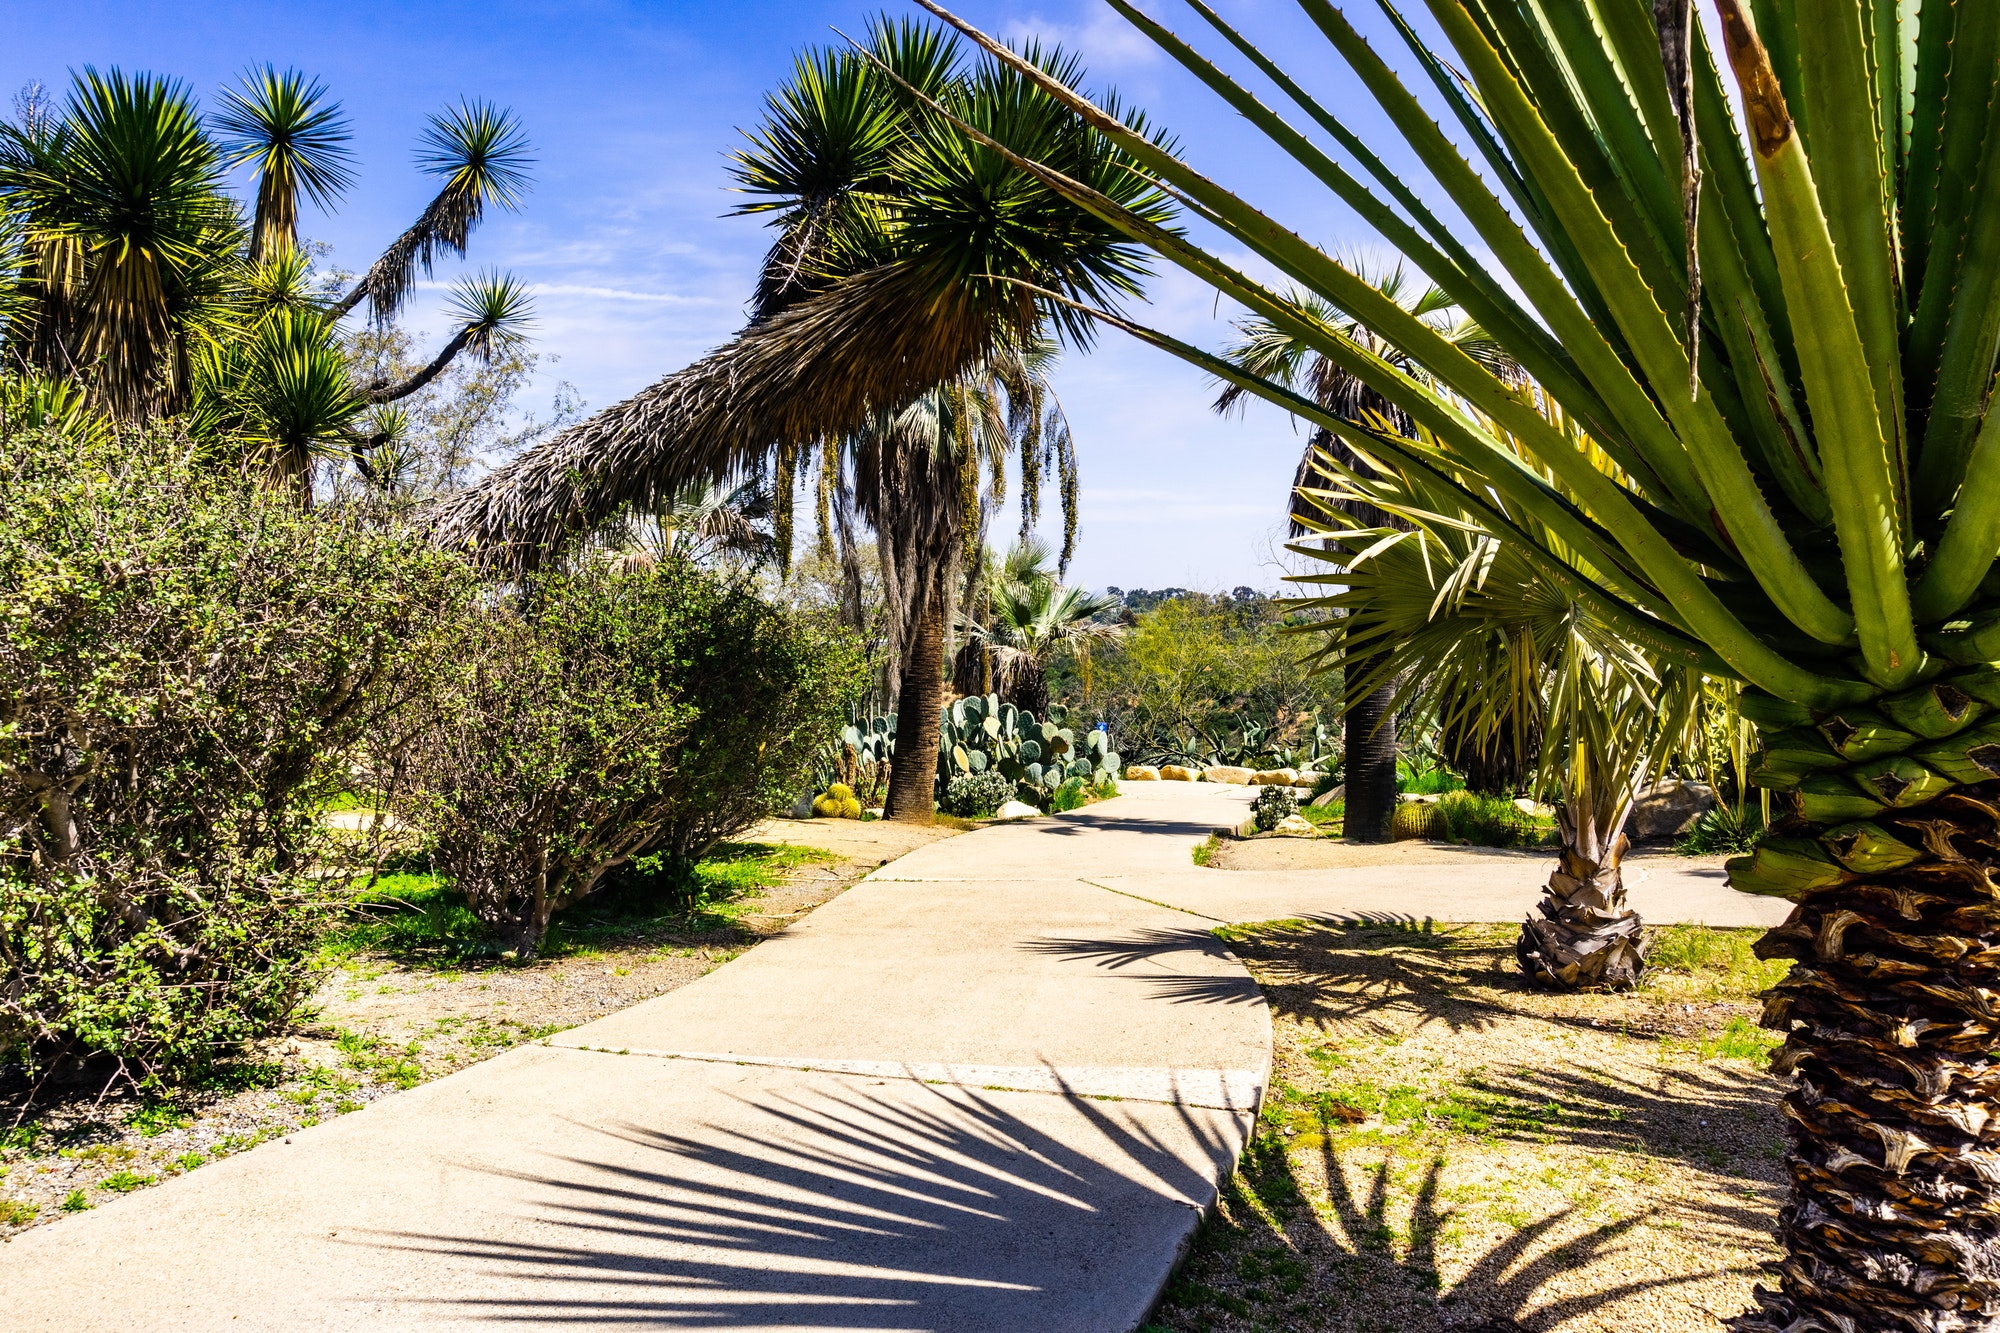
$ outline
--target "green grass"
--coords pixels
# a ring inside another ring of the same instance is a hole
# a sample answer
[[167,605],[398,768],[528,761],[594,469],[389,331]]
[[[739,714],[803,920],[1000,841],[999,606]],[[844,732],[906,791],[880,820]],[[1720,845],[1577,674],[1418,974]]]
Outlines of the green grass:
[[[668,883],[666,870],[655,862],[557,916],[540,951],[545,959],[587,953],[605,943],[668,930],[684,933],[725,928],[745,913],[747,901],[783,880],[786,872],[798,865],[836,860],[833,854],[818,849],[757,843],[724,844],[689,869],[683,881]],[[384,874],[356,897],[347,918],[322,946],[330,961],[344,961],[365,953],[384,954],[409,964],[444,968],[493,952],[482,925],[444,877],[429,873]]]
[[32,1222],[39,1213],[39,1207],[33,1203],[23,1200],[8,1199],[0,1201],[0,1225],[24,1226]]
[[73,1190],[62,1199],[59,1205],[60,1210],[66,1213],[75,1213],[88,1210],[93,1206],[88,1202],[85,1191],[81,1188]]
[[126,1193],[153,1184],[157,1178],[151,1175],[142,1175],[129,1170],[123,1170],[98,1182],[100,1188],[120,1193]]
[[1324,806],[1301,805],[1297,813],[1317,827],[1330,827],[1337,832],[1344,823],[1344,801],[1336,801]]
[[1791,965],[1788,959],[1762,960],[1755,956],[1752,945],[1764,932],[1758,929],[1718,929],[1697,925],[1677,925],[1664,928],[1654,935],[1648,957],[1650,985],[1698,993],[1711,999],[1751,999],[1781,979]]
[[1206,867],[1210,865],[1213,855],[1220,845],[1220,839],[1215,835],[1211,835],[1205,841],[1192,849],[1192,857],[1194,865]]
[[155,1137],[168,1131],[188,1127],[193,1123],[193,1115],[166,1103],[149,1103],[134,1112],[127,1121],[128,1125],[145,1137]]

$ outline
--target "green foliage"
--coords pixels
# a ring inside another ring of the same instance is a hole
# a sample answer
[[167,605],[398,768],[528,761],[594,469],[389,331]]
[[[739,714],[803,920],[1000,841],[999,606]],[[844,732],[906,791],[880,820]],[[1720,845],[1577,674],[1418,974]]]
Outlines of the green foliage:
[[1083,777],[1074,777],[1063,781],[1049,796],[1048,813],[1062,813],[1081,808],[1090,801],[1090,790]]
[[32,1222],[39,1213],[39,1206],[28,1201],[15,1199],[0,1200],[0,1226],[25,1226]]
[[1079,734],[1069,726],[1069,712],[1060,705],[1052,705],[1045,719],[991,695],[962,697],[945,708],[940,725],[938,781],[941,792],[953,778],[996,771],[1014,783],[1017,797],[1047,810],[1056,790],[1069,780],[1099,784],[1115,778],[1123,759],[1109,747],[1107,733],[1092,729]]
[[605,873],[666,835],[677,794],[671,780],[695,710],[679,700],[677,671],[682,612],[674,580],[646,575],[616,576],[595,568],[539,578],[518,605],[495,605],[467,618],[444,654],[447,667],[430,719],[408,750],[406,811],[425,834],[426,852],[502,948],[524,958],[535,954],[554,914],[595,889]]
[[1715,999],[1751,999],[1782,978],[1791,964],[1785,959],[1764,960],[1757,957],[1753,945],[1761,932],[1754,930],[1726,930],[1697,925],[1676,925],[1661,930],[1654,934],[1648,955],[1650,985],[1684,989],[1692,987]]
[[1298,812],[1298,803],[1291,787],[1268,785],[1259,788],[1252,807],[1254,824],[1259,831],[1268,832],[1274,829],[1286,818]]
[[0,903],[0,1046],[33,1065],[62,1051],[116,1056],[136,1076],[189,1077],[284,1019],[312,988],[314,942],[336,906],[342,880],[314,872],[342,856],[316,815],[370,755],[369,739],[395,730],[425,686],[437,652],[432,630],[462,603],[468,582],[459,564],[355,512],[306,513],[254,483],[197,469],[182,442],[132,433],[114,445],[14,434],[0,448]]
[[1555,830],[1554,820],[1525,813],[1507,798],[1459,790],[1444,794],[1433,806],[1443,823],[1442,837],[1450,841],[1497,847],[1534,847],[1549,842]]
[[1320,721],[1320,710],[1336,703],[1335,683],[1314,677],[1307,664],[1311,645],[1285,632],[1285,607],[1267,598],[1233,598],[1192,593],[1166,600],[1141,613],[1123,641],[1094,651],[1087,679],[1073,667],[1057,680],[1055,692],[1077,715],[1100,715],[1128,758],[1141,763],[1242,763],[1256,768],[1284,762],[1300,768],[1337,763],[1337,742]]
[[1676,844],[1676,850],[1685,855],[1701,855],[1753,851],[1766,832],[1760,810],[1752,805],[1739,810],[1724,804],[1701,814]]
[[649,573],[623,576],[638,587],[661,622],[663,657],[655,667],[678,706],[691,710],[662,787],[667,804],[660,831],[644,843],[644,854],[660,853],[682,866],[692,865],[718,844],[785,810],[815,764],[824,736],[839,726],[867,680],[854,638],[836,626],[759,596],[748,580],[704,569],[690,561],[669,559]]
[[955,777],[947,784],[939,807],[947,812],[961,817],[977,819],[990,817],[1015,797],[1015,782],[995,769]]

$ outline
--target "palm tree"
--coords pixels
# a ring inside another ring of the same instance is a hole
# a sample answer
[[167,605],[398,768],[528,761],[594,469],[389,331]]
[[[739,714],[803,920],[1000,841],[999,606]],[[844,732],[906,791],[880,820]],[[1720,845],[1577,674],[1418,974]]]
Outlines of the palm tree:
[[[1351,453],[1343,459],[1324,454],[1312,467],[1325,483],[1306,492],[1324,517],[1303,524],[1321,539],[1291,549],[1333,568],[1298,581],[1333,589],[1300,609],[1335,613],[1310,624],[1326,641],[1317,663],[1346,671],[1352,688],[1387,689],[1389,711],[1412,705],[1435,710],[1443,730],[1481,750],[1524,749],[1528,733],[1548,736],[1534,786],[1556,788],[1562,851],[1538,910],[1525,924],[1516,950],[1524,973],[1537,982],[1570,989],[1622,988],[1637,984],[1646,956],[1639,915],[1628,907],[1621,873],[1633,796],[1671,753],[1690,743],[1705,680],[1698,671],[1653,659],[1512,545],[1500,541],[1460,506],[1456,492],[1412,471],[1378,470]],[[1441,461],[1435,441],[1416,437],[1405,444]]]
[[988,596],[988,615],[963,625],[968,639],[990,662],[996,688],[1019,707],[1041,716],[1048,712],[1047,667],[1062,652],[1086,659],[1094,646],[1114,642],[1124,635],[1124,626],[1102,619],[1104,614],[1122,605],[1122,599],[1060,584],[1047,567],[1055,553],[1045,541],[1031,539],[1016,543],[996,571]]
[[[1385,679],[1364,695],[1352,688],[1362,678],[1381,679],[1371,663],[1358,661],[1348,677],[1343,711],[1344,837],[1361,843],[1391,842],[1398,791],[1395,679]],[[1227,354],[1250,374],[1310,394],[1318,404],[1348,420],[1408,434],[1410,421],[1393,403],[1332,360],[1314,353],[1307,343],[1269,319],[1254,316],[1240,322],[1241,339]],[[1455,313],[1456,303],[1436,285],[1415,286],[1401,263],[1375,272],[1356,261],[1352,266],[1378,293],[1499,374],[1518,378],[1518,368],[1476,324]],[[1329,452],[1351,467],[1360,465],[1357,456],[1330,432],[1322,428],[1310,432],[1290,491],[1291,535],[1296,538],[1320,525],[1315,490],[1332,479],[1319,460]],[[1308,292],[1293,290],[1290,298],[1323,323],[1405,373],[1423,374],[1407,356],[1358,321]],[[1359,497],[1339,502],[1357,506],[1352,515],[1371,528],[1396,522]],[[1225,415],[1241,405],[1246,392],[1240,385],[1224,383],[1214,408]]]
[[[916,24],[876,23],[866,51],[808,55],[772,101],[766,127],[738,157],[738,180],[779,226],[748,328],[713,354],[536,448],[434,511],[440,538],[524,567],[551,557],[626,508],[648,506],[685,483],[740,473],[759,460],[770,463],[779,505],[779,558],[788,550],[791,490],[804,467],[847,479],[856,509],[875,529],[902,650],[898,738],[916,754],[935,749],[949,600],[964,551],[978,549],[995,448],[1067,459],[1067,436],[1053,440],[1024,366],[1052,333],[1087,343],[1091,325],[1065,302],[1100,306],[1136,292],[1142,250],[1008,160],[1010,151],[1047,159],[1139,215],[1166,222],[1167,198],[1132,171],[1132,159],[1073,118],[1039,83],[1077,84],[1081,69],[1062,53],[1025,49],[1032,78],[1000,62],[963,70],[955,41]],[[907,764],[896,770],[887,809],[896,818],[931,818],[931,775]],[[982,142],[957,131],[945,116],[979,125]]]
[[[2000,734],[1990,711],[2000,703],[2000,414],[1988,410],[2000,327],[2000,142],[1989,130],[2000,6],[1904,6],[1716,0],[1746,126],[1740,134],[1713,55],[1687,4],[1511,5],[1492,0],[1433,0],[1427,9],[1450,50],[1439,53],[1387,6],[1402,43],[1463,136],[1450,138],[1381,56],[1327,0],[1300,3],[1383,115],[1398,149],[1465,219],[1447,225],[1344,122],[1201,0],[1189,8],[1305,116],[1306,134],[1128,0],[1108,1],[1445,290],[1523,365],[1546,404],[1521,394],[1306,241],[1069,89],[1044,84],[1237,243],[1405,351],[1436,383],[1401,373],[1209,249],[1130,214],[1050,167],[1041,179],[1350,369],[1437,437],[1441,460],[1351,423],[1216,356],[1125,321],[1139,336],[1457,492],[1462,508],[1657,661],[1744,683],[1743,712],[1767,731],[1761,780],[1785,811],[1755,856],[1731,864],[1732,884],[1795,899],[1794,914],[1757,947],[1798,964],[1767,996],[1764,1022],[1785,1037],[1773,1068],[1800,1076],[1785,1102],[1793,1142],[1776,1286],[1733,1322],[1738,1331],[1991,1328],[2000,1316],[2000,1270],[1991,1261],[2000,1184],[1988,1130],[2000,1117],[1985,1071],[2000,988],[2000,919],[1986,867],[2000,843]],[[1330,158],[1313,134],[1343,145],[1359,176]],[[1493,185],[1461,156],[1460,141],[1477,149]],[[1592,443],[1554,425],[1550,404]]]

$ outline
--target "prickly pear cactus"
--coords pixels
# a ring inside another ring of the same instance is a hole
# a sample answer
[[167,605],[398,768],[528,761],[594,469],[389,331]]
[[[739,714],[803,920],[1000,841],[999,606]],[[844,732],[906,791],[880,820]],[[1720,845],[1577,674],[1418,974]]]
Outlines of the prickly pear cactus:
[[1019,798],[1045,808],[1054,789],[1067,779],[1080,778],[1090,783],[1116,777],[1122,761],[1103,731],[1091,730],[1079,735],[1068,727],[1068,712],[1054,705],[1045,719],[988,695],[963,697],[944,707],[941,717],[937,782],[940,799],[951,780],[993,770],[1016,782]]

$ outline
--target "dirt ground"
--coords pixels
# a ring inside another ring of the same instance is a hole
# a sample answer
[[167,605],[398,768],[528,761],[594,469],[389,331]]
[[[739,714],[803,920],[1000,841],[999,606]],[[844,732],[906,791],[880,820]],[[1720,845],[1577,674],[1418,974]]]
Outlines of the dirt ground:
[[[108,1194],[138,1189],[470,1065],[524,1041],[536,1039],[683,986],[770,936],[896,856],[960,830],[841,820],[771,820],[743,835],[746,843],[816,848],[826,855],[786,868],[782,879],[680,924],[584,938],[589,942],[529,963],[428,960],[371,951],[344,958],[329,970],[310,1008],[288,1030],[199,1088],[178,1090],[169,1100],[149,1100],[122,1086],[99,1096],[107,1071],[89,1066],[44,1091],[40,1105],[17,1125],[21,1089],[0,1089],[0,1242],[30,1226],[90,1207]],[[589,904],[571,910],[589,924]]]
[[[1235,870],[1292,870],[1404,865],[1476,864],[1498,858],[1544,862],[1553,866],[1555,857],[1550,849],[1504,849],[1411,840],[1382,844],[1350,843],[1338,838],[1259,837],[1220,840],[1209,861],[1212,867]],[[1677,868],[1721,868],[1727,856],[1683,856],[1665,847],[1645,847],[1628,856],[1627,867],[1640,866],[1651,860],[1670,859]]]
[[1233,931],[1232,946],[1257,977],[1274,1009],[1273,1089],[1241,1168],[1148,1331],[1373,1330],[1383,1333],[1561,1333],[1708,1330],[1746,1307],[1761,1262],[1777,1257],[1771,1238],[1781,1194],[1780,1082],[1765,1071],[1771,1036],[1754,1027],[1754,992],[1776,975],[1746,955],[1751,932],[1699,932],[1692,939],[1733,949],[1734,962],[1661,972],[1635,995],[1562,997],[1527,991],[1513,965],[1511,927],[1327,929],[1296,924]]

